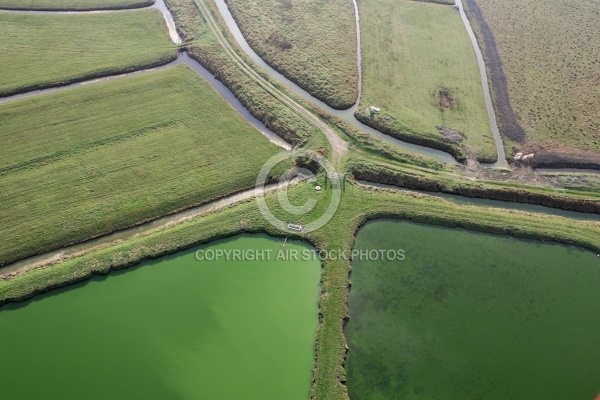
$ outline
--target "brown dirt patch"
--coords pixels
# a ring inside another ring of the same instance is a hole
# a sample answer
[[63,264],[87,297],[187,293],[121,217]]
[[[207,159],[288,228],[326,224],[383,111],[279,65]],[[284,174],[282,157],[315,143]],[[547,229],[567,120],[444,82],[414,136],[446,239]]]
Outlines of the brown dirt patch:
[[445,88],[440,88],[438,92],[438,95],[440,103],[440,107],[443,109],[449,110],[453,108],[454,100],[454,99],[450,90]]

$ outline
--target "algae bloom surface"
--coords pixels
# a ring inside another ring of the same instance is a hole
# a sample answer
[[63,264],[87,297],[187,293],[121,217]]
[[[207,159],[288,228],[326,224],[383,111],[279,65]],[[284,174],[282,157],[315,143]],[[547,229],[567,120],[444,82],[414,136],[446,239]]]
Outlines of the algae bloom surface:
[[[274,239],[259,235],[242,235],[145,263],[137,267],[50,292],[23,303],[9,304],[0,309],[0,339],[2,343],[0,371],[0,396],[3,400],[18,399],[270,399],[306,400],[309,396],[314,356],[313,348],[318,318],[317,306],[320,265],[316,260],[276,260],[275,255],[282,247],[283,239]],[[272,256],[256,261],[219,257],[217,261],[197,261],[196,252],[199,248],[216,254],[217,250],[247,250],[253,252],[271,250]],[[285,248],[302,252],[311,248],[300,243],[287,241]]]

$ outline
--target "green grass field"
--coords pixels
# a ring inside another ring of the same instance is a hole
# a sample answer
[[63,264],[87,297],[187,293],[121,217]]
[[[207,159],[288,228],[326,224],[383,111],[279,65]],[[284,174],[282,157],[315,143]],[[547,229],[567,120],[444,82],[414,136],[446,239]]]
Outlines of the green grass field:
[[[487,60],[494,63],[500,62],[507,81],[509,100],[516,116],[517,123],[526,131],[526,138],[521,143],[513,142],[516,149],[534,152],[542,151],[555,154],[555,161],[578,154],[600,164],[600,88],[599,79],[600,73],[600,28],[599,1],[571,0],[551,0],[541,3],[535,0],[476,0],[477,4],[494,37],[500,61]],[[483,32],[475,19],[471,18],[479,40],[483,44]]]
[[87,10],[110,9],[115,9],[134,8],[152,5],[155,2],[152,0],[0,0],[0,8],[9,9],[40,10]]
[[279,149],[247,123],[204,81],[186,66],[177,66],[162,70],[0,105],[1,172],[0,177],[0,236],[2,240],[0,264],[128,226],[230,193],[254,185],[258,171],[263,163]]
[[355,103],[358,93],[358,78],[356,62],[356,31],[354,7],[350,0],[299,0],[264,0],[260,1],[226,0],[228,5],[247,41],[258,54],[270,65],[313,95],[335,108],[348,108]]
[[66,82],[79,81],[93,77],[165,63],[176,57],[176,46],[170,41],[166,24],[161,13],[156,9],[116,13],[108,13],[77,15],[29,15],[0,13],[0,95],[21,92]]
[[[443,142],[442,135],[436,127],[443,126],[465,133],[463,153],[475,155],[484,160],[494,160],[497,155],[486,112],[475,54],[458,11],[453,7],[406,0],[365,0],[360,2],[364,76],[363,95],[358,113],[362,120],[373,126],[398,132],[416,140]],[[369,116],[369,106],[381,107],[381,112],[373,117]]]

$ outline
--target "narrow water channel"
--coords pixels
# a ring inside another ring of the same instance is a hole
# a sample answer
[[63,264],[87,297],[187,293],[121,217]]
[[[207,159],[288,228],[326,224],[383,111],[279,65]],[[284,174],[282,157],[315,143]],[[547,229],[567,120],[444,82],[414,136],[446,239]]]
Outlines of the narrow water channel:
[[219,210],[242,201],[255,198],[261,190],[266,193],[282,189],[288,185],[298,183],[303,178],[299,177],[290,181],[283,181],[275,184],[265,185],[264,189],[255,188],[238,193],[231,196],[169,215],[164,216],[148,222],[85,241],[21,260],[0,268],[0,275],[8,275],[55,262],[107,245],[126,240],[180,223],[205,214]]
[[[475,34],[471,25],[470,21],[465,12],[464,7],[463,0],[456,0],[456,6],[459,10],[464,24],[476,54],[484,95],[487,112],[496,146],[499,157],[497,162],[491,165],[485,165],[492,167],[505,167],[509,165],[506,161],[506,156],[502,139],[498,126],[492,99],[490,82],[488,80],[486,67],[484,58]],[[564,168],[547,168],[537,169],[535,171],[544,172],[578,173],[599,174],[600,170],[586,169]]]
[[218,92],[244,119],[250,123],[273,143],[286,150],[291,149],[291,145],[269,129],[249,112],[226,86],[214,77],[210,72],[184,52],[179,54],[178,58],[172,62],[158,67],[122,74],[104,77],[63,86],[33,91],[22,94],[0,98],[0,104],[69,89],[80,87],[87,85],[119,79],[143,73],[147,73],[171,67],[180,64],[184,64],[190,67],[210,84],[214,90]]
[[[230,32],[242,50],[262,69],[278,82],[304,99],[341,119],[349,124],[370,134],[388,143],[407,151],[419,154],[433,158],[441,162],[456,165],[460,164],[451,155],[442,151],[401,141],[380,132],[358,121],[354,116],[354,112],[358,106],[358,99],[354,106],[346,110],[336,110],[314,97],[271,67],[252,49],[243,36],[224,0],[215,0],[218,9]],[[359,74],[359,81],[362,86],[362,69],[361,62],[357,60],[357,66]],[[360,43],[360,29],[358,29],[357,43]],[[354,3],[355,10],[358,11],[356,3]],[[357,16],[357,24],[360,22]],[[362,53],[358,51],[359,57]]]
[[[441,162],[456,165],[460,165],[451,155],[442,151],[401,141],[363,124],[354,118],[354,113],[358,107],[362,92],[362,55],[360,18],[357,0],[352,0],[355,12],[357,43],[358,98],[355,104],[347,110],[336,110],[317,99],[275,70],[260,58],[248,44],[241,33],[224,0],[214,0],[222,17],[231,33],[242,49],[255,63],[280,83],[306,100],[311,102],[355,127],[367,132],[385,142],[411,152],[431,157]],[[466,15],[461,0],[456,0],[456,7],[460,10],[462,20],[472,43],[477,58],[487,112],[499,157],[497,162],[492,164],[482,164],[486,167],[507,167],[506,157],[491,98],[490,89],[483,57],[469,20]],[[182,41],[177,31],[172,15],[163,0],[156,0],[155,4],[147,7],[121,10],[69,11],[44,11],[12,10],[0,9],[0,12],[12,13],[53,14],[92,13],[133,11],[145,8],[154,8],[160,10],[165,19],[171,39],[175,44],[181,44]],[[594,170],[559,168],[555,169],[544,169],[543,172],[585,173],[598,174],[600,171]],[[60,90],[61,88],[33,91],[22,95],[5,98],[0,98],[0,103],[21,97],[28,97],[52,90]],[[72,87],[83,83],[65,86]],[[85,83],[98,81],[92,80]],[[250,121],[254,125],[256,121]]]
[[428,192],[408,189],[390,185],[364,181],[358,181],[359,184],[372,187],[376,187],[390,189],[402,192],[425,194],[436,197],[442,198],[458,205],[488,207],[510,211],[508,210],[514,210],[563,217],[579,220],[600,221],[600,214],[586,213],[565,210],[538,205],[525,203],[509,202],[496,200],[475,198],[471,198],[459,195],[436,192]]

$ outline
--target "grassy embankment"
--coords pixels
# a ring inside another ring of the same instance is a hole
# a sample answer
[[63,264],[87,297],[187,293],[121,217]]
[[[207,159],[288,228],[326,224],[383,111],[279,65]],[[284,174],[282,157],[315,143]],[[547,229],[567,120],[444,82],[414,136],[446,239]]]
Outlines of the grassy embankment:
[[576,174],[554,173],[544,173],[543,176],[554,183],[558,187],[566,189],[585,191],[595,193],[600,193],[600,175],[594,174]]
[[[590,182],[585,180],[572,184],[565,190],[566,185],[559,182],[553,183],[560,188],[507,181],[498,182],[492,179],[484,179],[472,180],[445,170],[433,170],[411,166],[388,159],[373,157],[363,153],[354,155],[349,159],[346,165],[347,172],[359,180],[430,192],[440,192],[461,195],[467,197],[533,204],[574,211],[593,213],[600,213],[600,193],[589,190],[591,185],[598,183],[594,180]],[[577,179],[575,176],[569,179]]]
[[[495,161],[497,157],[495,146],[487,116],[475,54],[459,13],[454,7],[407,0],[396,1],[386,0],[368,0],[359,2],[363,47],[363,95],[356,116],[365,123],[400,139],[448,151],[460,159],[470,154],[485,162]],[[446,127],[464,134],[454,133],[454,138],[444,138],[438,127]],[[369,106],[381,107],[380,113],[370,117]]]
[[[456,188],[466,186],[477,190],[461,190],[462,194],[477,197],[486,197],[501,198],[511,201],[529,202],[536,204],[551,204],[563,208],[575,204],[575,208],[581,210],[591,209],[586,205],[581,205],[596,198],[589,198],[590,187],[583,186],[567,188],[579,191],[560,192],[552,188],[522,184],[502,178],[503,182],[494,182],[489,179],[480,183],[460,177],[461,173],[458,169],[442,165],[434,160],[397,149],[351,126],[321,110],[314,107],[291,94],[297,101],[326,121],[337,130],[340,135],[350,143],[351,150],[347,155],[348,159],[357,156],[365,161],[372,161],[382,164],[391,164],[396,167],[401,166],[407,174],[425,175],[432,179],[439,179],[443,181],[439,186],[442,190],[457,193]],[[184,32],[188,32],[188,37],[196,37],[201,39],[192,42],[191,50],[199,50],[197,58],[211,70],[225,81],[233,91],[245,101],[252,90],[252,85],[237,86],[231,78],[248,80],[234,68],[228,68],[226,75],[221,72],[228,61],[217,48],[210,33],[205,30],[205,22],[199,15],[191,0],[180,0],[176,2],[171,1],[170,5],[174,12],[180,15],[177,22]],[[577,201],[560,203],[566,196],[574,196]],[[322,135],[311,138],[311,143],[321,143]],[[487,189],[502,188],[502,192],[492,193]],[[246,103],[251,110],[255,109],[253,103]],[[420,189],[429,190],[429,181],[428,183]],[[214,14],[218,15],[213,3],[209,2],[212,6]],[[263,119],[265,114],[259,111],[258,117]],[[243,52],[238,49],[238,54],[243,57]],[[205,56],[215,57],[216,62]],[[534,192],[536,196],[530,196],[528,192]],[[229,38],[230,43],[235,44],[233,39]],[[259,99],[268,99],[267,95]],[[478,190],[484,186],[487,190]],[[553,198],[548,200],[547,195]]]
[[358,86],[355,12],[351,0],[320,0],[316,1],[270,0],[257,1],[227,0],[228,5],[245,38],[251,46],[268,64],[317,98],[337,109],[347,109],[355,103],[358,95]]
[[[383,190],[365,190],[346,184],[341,204],[333,219],[321,229],[300,237],[322,250],[351,250],[356,230],[368,219],[387,217],[399,218],[444,226],[457,226],[473,230],[537,239],[548,239],[577,245],[600,251],[600,224],[515,212],[506,212],[484,208],[458,206],[444,200],[421,195],[393,193]],[[112,269],[123,268],[143,260],[170,253],[218,238],[233,235],[239,232],[266,232],[272,235],[295,237],[294,233],[277,231],[261,217],[254,200],[215,213],[209,214],[167,229],[138,237],[47,267],[39,268],[0,282],[0,300],[24,298],[40,291],[69,282],[85,279],[93,274],[106,273]],[[342,322],[346,314],[349,260],[326,260],[323,265],[320,311],[321,317],[317,332],[316,347],[316,358],[312,399],[347,399],[343,364],[345,355],[345,341],[342,331]],[[292,204],[303,204],[308,197],[318,197],[317,205],[311,214],[304,216],[287,215],[276,205],[277,195],[266,196],[270,209],[282,220],[292,220],[305,223],[322,214],[328,203],[328,192],[317,194],[309,182],[293,188],[289,193]]]
[[44,11],[63,10],[74,10],[78,11],[108,9],[121,9],[138,8],[152,5],[155,0],[0,0],[0,9],[27,10],[40,10]]
[[2,242],[0,265],[101,234],[124,228],[149,219],[254,186],[258,172],[266,160],[279,150],[234,111],[201,77],[184,65],[162,70],[0,105],[1,130],[0,185],[0,235]]
[[118,13],[54,15],[29,15],[0,13],[0,96],[89,79],[95,77],[114,74],[164,64],[175,59],[177,55],[176,45],[171,42],[163,15],[157,10],[152,9]]
[[[215,40],[192,0],[168,0],[168,5],[173,13],[181,34],[189,44],[187,47],[191,55],[228,86],[248,109],[274,131],[291,142],[303,144],[311,149],[331,147],[312,125],[279,103],[253,82],[241,71],[236,67]],[[444,168],[441,164],[432,159],[394,148],[382,141],[349,125],[319,108],[315,108],[310,104],[274,82],[270,82],[314,114],[319,116],[338,132],[343,138],[349,142],[354,152],[367,152],[372,156],[428,168],[439,169]],[[237,47],[235,42],[226,29],[222,28],[230,44],[237,50],[237,54],[252,66],[253,62]],[[215,16],[220,15],[213,2],[207,2]],[[257,69],[257,73],[269,81],[268,75]]]
[[468,0],[469,16],[483,49],[495,96],[494,101],[508,153],[520,151],[537,153],[533,160],[537,165],[594,167],[600,169],[600,86],[597,79],[600,74],[600,39],[598,3],[581,0],[556,0],[542,3],[534,0],[512,0],[502,1],[480,0]]
[[285,105],[256,83],[235,65],[230,56],[224,51],[211,32],[192,0],[168,0],[167,5],[171,10],[181,36],[185,43],[189,54],[229,88],[251,114],[264,123],[269,129],[296,146],[307,146],[314,149],[318,148],[329,149],[329,145],[324,136],[312,124]]

